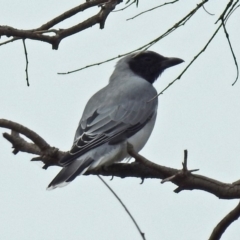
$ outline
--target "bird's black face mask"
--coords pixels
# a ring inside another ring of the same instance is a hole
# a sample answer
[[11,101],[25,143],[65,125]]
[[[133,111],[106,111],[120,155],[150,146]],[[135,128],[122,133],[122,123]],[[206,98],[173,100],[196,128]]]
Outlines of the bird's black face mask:
[[147,52],[142,52],[138,54],[137,54],[130,59],[129,64],[130,69],[136,74],[143,78],[152,84],[153,82],[157,80],[157,79],[165,69],[174,66],[183,62],[185,62],[181,59],[177,58],[168,58],[154,52],[150,51],[145,51]]

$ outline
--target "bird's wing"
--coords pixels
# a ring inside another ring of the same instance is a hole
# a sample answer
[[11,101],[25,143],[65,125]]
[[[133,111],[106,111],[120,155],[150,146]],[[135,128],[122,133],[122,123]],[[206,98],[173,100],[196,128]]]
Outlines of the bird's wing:
[[[130,98],[124,98],[124,94],[119,98],[114,100],[108,105],[105,98],[105,104],[101,104],[93,111],[88,111],[87,118],[85,113],[88,106],[86,108],[77,130],[74,143],[71,149],[65,157],[60,160],[60,166],[67,166],[80,156],[92,149],[93,149],[105,143],[116,144],[125,140],[133,135],[146,125],[146,123],[153,117],[156,112],[157,100],[150,101],[150,96]],[[96,101],[95,103],[90,105],[97,105]]]

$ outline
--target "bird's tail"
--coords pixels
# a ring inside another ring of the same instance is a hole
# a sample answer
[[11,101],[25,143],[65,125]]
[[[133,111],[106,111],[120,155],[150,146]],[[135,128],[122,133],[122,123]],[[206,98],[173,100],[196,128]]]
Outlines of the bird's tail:
[[62,168],[62,169],[51,182],[48,186],[47,189],[47,190],[51,190],[56,188],[59,187],[63,187],[65,186],[72,181],[79,175],[82,174],[87,171],[87,170],[94,160],[90,158],[86,158],[88,159],[78,159],[74,161],[69,165]]

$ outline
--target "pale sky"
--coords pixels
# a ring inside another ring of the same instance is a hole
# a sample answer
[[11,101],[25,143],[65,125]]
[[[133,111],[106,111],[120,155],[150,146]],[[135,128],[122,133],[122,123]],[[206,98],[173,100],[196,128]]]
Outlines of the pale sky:
[[[76,128],[87,100],[98,90],[106,85],[115,65],[116,61],[60,77],[57,72],[67,71],[110,58],[137,48],[159,36],[194,8],[199,1],[187,0],[155,10],[130,21],[125,20],[149,8],[165,2],[157,0],[148,1],[140,0],[139,7],[132,6],[124,11],[109,14],[104,31],[96,26],[62,41],[58,50],[52,50],[50,44],[34,41],[26,40],[29,60],[29,69],[30,87],[26,87],[25,72],[25,57],[22,42],[18,41],[0,47],[1,68],[0,105],[0,117],[18,122],[37,132],[51,145],[66,151],[71,147]],[[240,80],[232,87],[237,72],[223,30],[221,30],[207,49],[183,76],[180,80],[159,97],[159,105],[157,121],[151,137],[141,153],[150,160],[162,165],[175,168],[181,168],[184,148],[189,150],[189,168],[200,168],[198,173],[221,181],[230,183],[240,179]],[[46,192],[46,187],[61,168],[51,167],[46,171],[41,169],[41,164],[29,162],[33,156],[21,153],[13,156],[11,145],[1,137],[0,200],[0,235],[3,240],[27,239],[42,240],[73,240],[77,239],[92,240],[137,240],[141,239],[131,220],[115,198],[96,176],[81,176],[64,188]],[[106,181],[116,192],[131,212],[148,240],[197,240],[207,239],[218,222],[237,205],[238,200],[220,200],[211,194],[201,191],[183,191],[177,195],[172,191],[177,187],[171,183],[160,184],[160,180],[145,179],[144,184],[140,185],[140,179],[132,178],[120,179],[116,177],[111,182],[109,177],[104,177]],[[159,92],[176,78],[193,57],[201,50],[216,28],[215,22],[224,9],[227,1],[212,1],[206,4],[206,10],[216,15],[210,16],[201,8],[186,25],[156,44],[150,49],[166,56],[183,58],[185,63],[167,70],[154,85]],[[28,29],[38,27],[59,14],[79,4],[79,1],[13,1],[0,0],[0,24],[23,29]],[[229,20],[227,26],[235,53],[240,65],[239,29],[240,15],[238,9]],[[98,12],[99,8],[93,8],[57,26],[61,28],[69,27]],[[240,233],[240,221],[236,221],[228,228],[222,239],[227,240],[237,240]],[[8,131],[1,128],[1,132]],[[121,4],[118,8],[125,6]]]

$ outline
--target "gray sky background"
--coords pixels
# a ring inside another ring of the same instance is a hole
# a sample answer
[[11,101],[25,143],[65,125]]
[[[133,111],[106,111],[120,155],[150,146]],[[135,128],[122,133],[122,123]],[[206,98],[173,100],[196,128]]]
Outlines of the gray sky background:
[[[161,8],[130,21],[125,20],[146,9],[165,2],[156,0],[148,1],[140,0],[138,9],[134,6],[122,12],[110,14],[104,30],[99,30],[99,26],[95,26],[85,31],[66,39],[61,43],[58,51],[52,50],[50,44],[26,40],[29,60],[30,87],[26,87],[25,74],[25,57],[22,42],[19,41],[0,47],[1,70],[0,95],[0,117],[18,122],[37,132],[52,145],[67,151],[71,146],[76,128],[87,100],[98,90],[106,85],[116,61],[69,75],[59,76],[57,72],[68,71],[124,53],[140,46],[159,36],[193,8],[199,1],[187,0]],[[209,47],[183,76],[181,80],[177,82],[159,98],[158,118],[152,136],[141,153],[154,162],[174,168],[181,168],[184,148],[189,150],[189,168],[200,168],[200,174],[225,182],[232,182],[240,179],[240,80],[232,87],[236,74],[235,66],[222,29]],[[59,167],[51,167],[46,171],[41,169],[41,165],[29,161],[32,156],[20,153],[15,157],[11,152],[11,145],[0,137],[1,154],[0,183],[0,239],[69,240],[81,239],[92,240],[126,240],[141,239],[132,222],[115,198],[96,176],[80,177],[67,187],[50,191],[45,190],[48,184],[59,171]],[[176,240],[207,239],[215,225],[232,209],[237,205],[238,200],[220,200],[210,194],[199,191],[184,191],[179,194],[172,192],[177,187],[170,183],[160,184],[159,180],[145,180],[144,184],[140,185],[140,179],[122,179],[116,178],[112,181],[108,177],[104,178],[120,197],[129,209],[146,235],[146,240],[157,240],[161,239]],[[166,56],[179,57],[185,60],[185,63],[167,70],[156,83],[155,87],[160,91],[177,76],[206,43],[216,27],[214,23],[225,7],[226,1],[211,0],[206,6],[207,10],[216,15],[210,16],[202,9],[183,27],[153,46],[151,50]],[[37,27],[66,10],[77,5],[79,1],[11,1],[1,0],[0,23],[24,29]],[[240,65],[239,29],[240,15],[238,9],[229,20],[227,26],[235,53]],[[79,14],[58,26],[64,28],[76,23],[99,11],[95,8]],[[227,231],[221,239],[228,240],[238,239],[240,232],[240,222],[236,221]]]

